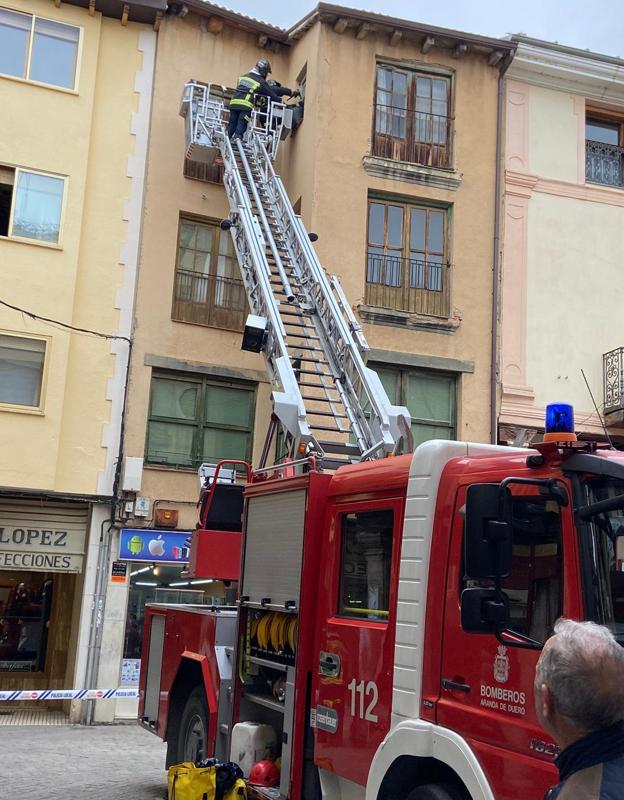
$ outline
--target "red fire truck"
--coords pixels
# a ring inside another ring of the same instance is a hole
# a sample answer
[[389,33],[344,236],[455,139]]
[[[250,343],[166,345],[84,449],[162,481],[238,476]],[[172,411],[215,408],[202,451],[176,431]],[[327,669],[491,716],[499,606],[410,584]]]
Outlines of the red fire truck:
[[345,466],[330,474],[317,470],[313,458],[296,467],[249,471],[245,485],[223,481],[216,473],[202,496],[200,526],[193,537],[192,575],[240,581],[237,608],[154,606],[147,608],[140,690],[140,723],[168,742],[167,764],[210,755],[237,761],[250,755],[236,747],[246,729],[274,733],[262,741],[282,765],[278,787],[249,789],[252,796],[304,800],[538,800],[556,780],[555,746],[539,726],[533,707],[534,669],[541,647],[558,616],[596,620],[624,638],[624,550],[618,537],[624,530],[624,454],[590,442],[562,442],[563,434],[530,450],[446,441],[428,441],[411,454]]
[[[377,375],[366,366],[367,342],[337,279],[327,276],[273,166],[279,143],[287,137],[293,111],[277,103],[255,113],[245,138],[232,144],[226,135],[225,89],[191,81],[184,88],[181,109],[186,131],[186,160],[200,164],[221,160],[231,215],[221,225],[230,231],[251,310],[242,348],[263,352],[273,389],[273,419],[259,466],[223,463],[205,471],[198,527],[193,536],[188,577],[236,581],[239,599],[235,608],[155,605],[146,610],[139,703],[140,723],[167,741],[167,765],[212,756],[240,763],[247,777],[257,761],[274,760],[265,786],[250,786],[251,796],[290,800],[538,800],[555,780],[554,745],[539,728],[533,708],[533,674],[540,649],[559,615],[605,623],[624,639],[624,553],[618,537],[624,530],[624,453],[573,440],[569,407],[548,407],[549,441],[530,450],[446,441],[426,441],[411,454],[389,456],[412,447],[409,410],[391,404]],[[277,429],[286,463],[267,467]]]

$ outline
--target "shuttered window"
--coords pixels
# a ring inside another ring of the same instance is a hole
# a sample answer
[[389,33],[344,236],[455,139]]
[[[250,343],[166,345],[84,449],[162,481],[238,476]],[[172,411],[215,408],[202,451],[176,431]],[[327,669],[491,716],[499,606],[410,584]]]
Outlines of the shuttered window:
[[251,460],[255,399],[255,389],[253,385],[202,378],[156,375],[152,380],[146,451],[146,461],[150,463],[192,468],[196,468],[203,462],[213,463],[225,458]]
[[415,446],[431,439],[456,439],[456,380],[454,376],[425,370],[404,370],[380,366],[374,366],[391,401],[399,405],[406,405],[412,417],[412,431]]

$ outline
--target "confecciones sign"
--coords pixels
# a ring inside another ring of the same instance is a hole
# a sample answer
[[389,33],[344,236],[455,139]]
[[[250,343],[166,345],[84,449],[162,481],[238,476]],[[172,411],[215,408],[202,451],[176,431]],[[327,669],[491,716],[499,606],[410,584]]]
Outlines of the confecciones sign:
[[81,572],[84,553],[85,537],[84,527],[73,525],[52,525],[47,519],[43,525],[34,526],[32,518],[27,526],[0,525],[0,569],[75,572]]

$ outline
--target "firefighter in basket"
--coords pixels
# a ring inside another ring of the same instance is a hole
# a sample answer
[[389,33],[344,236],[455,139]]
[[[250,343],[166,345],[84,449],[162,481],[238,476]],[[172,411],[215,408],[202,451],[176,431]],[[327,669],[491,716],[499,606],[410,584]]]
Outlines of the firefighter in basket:
[[229,104],[230,116],[227,133],[228,137],[233,141],[238,138],[243,138],[251,117],[252,109],[260,107],[260,102],[268,109],[268,102],[281,102],[283,97],[298,97],[301,93],[282,86],[275,81],[268,81],[267,77],[271,72],[271,66],[267,59],[261,58],[253,69],[239,78],[235,92]]

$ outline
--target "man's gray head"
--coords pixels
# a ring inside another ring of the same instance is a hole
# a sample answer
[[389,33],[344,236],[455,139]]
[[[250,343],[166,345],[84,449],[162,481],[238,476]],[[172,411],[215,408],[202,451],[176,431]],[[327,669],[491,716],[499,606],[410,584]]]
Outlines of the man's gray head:
[[551,694],[556,712],[577,728],[588,733],[610,726],[624,718],[624,651],[607,628],[591,622],[581,623],[560,618],[554,626],[554,636],[546,643],[536,669],[536,689],[544,683]]

